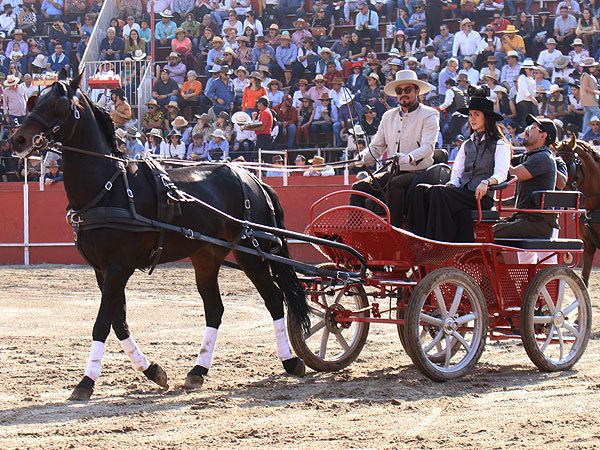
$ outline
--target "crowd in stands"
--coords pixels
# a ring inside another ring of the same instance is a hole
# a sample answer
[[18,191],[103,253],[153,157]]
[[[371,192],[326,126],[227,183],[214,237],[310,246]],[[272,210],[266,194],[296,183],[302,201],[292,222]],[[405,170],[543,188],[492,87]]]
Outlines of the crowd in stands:
[[[132,157],[145,151],[182,159],[221,160],[242,156],[247,160],[257,160],[257,148],[347,147],[352,152],[365,146],[377,130],[382,114],[398,105],[382,91],[399,70],[410,69],[433,87],[420,101],[441,110],[439,145],[454,148],[457,136],[469,134],[467,118],[456,111],[466,105],[468,85],[488,85],[496,111],[502,114],[510,142],[517,147],[527,114],[555,119],[562,136],[574,135],[600,145],[600,91],[596,79],[600,49],[598,45],[600,2],[564,0],[532,13],[533,1],[457,0],[448,3],[438,0],[348,0],[343,2],[319,0],[307,5],[304,0],[266,0],[257,6],[253,0],[161,0],[146,3],[139,0],[119,0],[119,16],[113,19],[101,46],[102,71],[116,70],[115,61],[126,60],[119,67],[123,86],[101,100],[123,132],[125,144]],[[4,15],[0,15],[0,36],[4,45],[0,61],[0,76],[14,77],[3,80],[5,93],[16,80],[25,100],[37,91],[31,84],[32,73],[69,67],[75,70],[91,34],[102,0],[89,4],[82,0],[3,0]],[[133,63],[149,58],[151,40],[156,46],[156,76],[141,124],[135,122],[133,110],[143,105],[130,105],[133,88],[140,75],[133,72]],[[4,96],[4,125],[22,121],[24,108],[13,106],[13,94]],[[155,33],[151,34],[151,4],[155,15]],[[340,152],[329,155],[328,161],[342,157]]]

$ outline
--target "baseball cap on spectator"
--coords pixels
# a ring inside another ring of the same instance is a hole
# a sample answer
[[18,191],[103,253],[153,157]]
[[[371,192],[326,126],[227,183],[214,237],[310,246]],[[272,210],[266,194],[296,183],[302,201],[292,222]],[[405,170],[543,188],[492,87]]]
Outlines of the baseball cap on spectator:
[[162,68],[161,71],[162,72],[169,74],[172,72],[170,71],[166,66]]
[[555,123],[549,119],[539,119],[530,114],[526,117],[526,122],[529,126],[534,123],[542,130],[540,131],[547,133],[546,145],[550,145],[555,143],[557,135],[557,131]]

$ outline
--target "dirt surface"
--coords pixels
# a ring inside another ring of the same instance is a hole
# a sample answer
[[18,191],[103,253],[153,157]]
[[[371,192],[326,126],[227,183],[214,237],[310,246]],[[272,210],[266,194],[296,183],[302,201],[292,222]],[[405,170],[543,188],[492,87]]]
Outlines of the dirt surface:
[[104,449],[293,448],[311,449],[364,448],[425,448],[463,449],[512,448],[580,449],[600,448],[600,311],[599,272],[594,273],[590,293],[594,307],[592,338],[583,357],[571,372],[541,373],[531,364],[520,342],[488,343],[482,359],[473,372],[459,381],[440,384],[428,380],[417,371],[402,348],[394,325],[372,325],[365,349],[354,363],[339,373],[316,373],[310,370],[304,380],[285,376],[275,353],[272,322],[257,293],[244,276],[231,269],[222,269],[220,283],[226,310],[215,353],[214,364],[202,390],[187,392],[181,388],[186,374],[193,367],[204,330],[203,306],[194,286],[192,267],[184,265],[161,266],[152,277],[137,272],[128,285],[128,317],[134,338],[150,359],[160,362],[170,376],[171,390],[164,392],[133,369],[112,333],[107,343],[102,373],[91,401],[83,404],[65,401],[82,376],[87,361],[92,326],[100,300],[92,270],[86,266],[0,267],[0,449],[100,448]]

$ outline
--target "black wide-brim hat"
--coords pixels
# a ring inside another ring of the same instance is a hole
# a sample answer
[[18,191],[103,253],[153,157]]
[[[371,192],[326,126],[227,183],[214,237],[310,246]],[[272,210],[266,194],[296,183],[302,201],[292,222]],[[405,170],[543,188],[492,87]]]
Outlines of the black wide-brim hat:
[[480,111],[489,116],[493,117],[497,121],[501,121],[505,118],[502,115],[494,111],[494,102],[484,97],[471,97],[468,108],[458,108],[457,111],[462,114],[468,115],[469,111],[474,110]]

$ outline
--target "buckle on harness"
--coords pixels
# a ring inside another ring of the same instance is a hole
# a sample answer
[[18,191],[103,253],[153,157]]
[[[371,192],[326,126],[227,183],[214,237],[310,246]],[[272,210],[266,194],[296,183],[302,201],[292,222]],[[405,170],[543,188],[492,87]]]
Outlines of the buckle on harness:
[[77,212],[72,211],[68,216],[68,220],[71,224],[78,225],[82,223],[82,219],[79,213]]
[[113,185],[111,181],[108,181],[105,185],[105,189],[108,191],[110,191]]
[[186,238],[190,239],[194,239],[194,231],[191,229],[185,229],[184,227],[183,232]]
[[133,193],[131,189],[127,189],[126,192],[128,197],[133,199],[134,197]]
[[245,199],[244,204],[245,209],[250,209],[251,206],[250,201],[249,199]]

